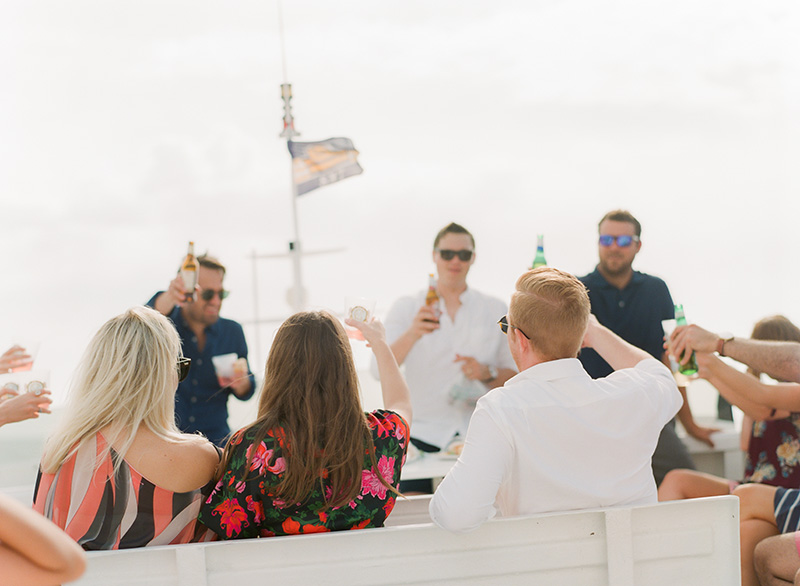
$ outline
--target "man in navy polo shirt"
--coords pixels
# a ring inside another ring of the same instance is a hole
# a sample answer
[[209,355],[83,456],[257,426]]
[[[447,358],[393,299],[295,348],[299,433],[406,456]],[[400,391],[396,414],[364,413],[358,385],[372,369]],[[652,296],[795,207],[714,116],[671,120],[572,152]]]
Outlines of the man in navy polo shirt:
[[172,320],[182,341],[183,355],[193,360],[188,377],[178,385],[175,407],[176,424],[184,433],[200,432],[217,445],[223,446],[229,434],[227,402],[230,394],[241,400],[247,400],[254,394],[255,380],[248,366],[247,374],[234,379],[223,387],[218,379],[212,361],[212,357],[233,353],[246,360],[248,352],[243,330],[237,322],[219,316],[222,301],[229,293],[222,288],[226,268],[215,259],[205,255],[199,257],[198,284],[194,301],[184,303],[186,290],[180,274],[171,281],[168,290],[159,292],[146,303]]
[[[629,343],[646,351],[669,366],[669,360],[664,350],[662,320],[674,318],[674,305],[666,284],[660,278],[632,270],[632,263],[641,246],[641,225],[629,211],[616,210],[606,214],[599,224],[599,263],[594,271],[580,279],[588,289],[592,312],[601,323]],[[658,485],[668,471],[675,468],[695,468],[686,448],[677,436],[674,419],[664,427],[652,460],[653,472]],[[684,400],[678,415],[688,434],[712,446],[711,434],[718,429],[701,427],[695,423],[686,396],[685,388],[679,387]],[[594,350],[588,348],[581,351],[580,359],[586,371],[594,378],[605,377],[614,371]]]

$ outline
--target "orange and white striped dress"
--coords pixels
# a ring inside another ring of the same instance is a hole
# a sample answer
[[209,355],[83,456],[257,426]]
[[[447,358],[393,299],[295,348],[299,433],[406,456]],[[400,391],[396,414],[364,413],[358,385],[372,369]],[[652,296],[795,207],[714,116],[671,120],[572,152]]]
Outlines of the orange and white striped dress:
[[119,457],[113,449],[107,449],[107,441],[99,432],[93,439],[88,441],[53,474],[39,472],[34,495],[34,508],[61,528],[86,550],[109,550],[192,542],[202,496],[200,489],[184,493],[173,492],[157,486],[145,478],[124,460],[118,470],[114,473],[114,461]]

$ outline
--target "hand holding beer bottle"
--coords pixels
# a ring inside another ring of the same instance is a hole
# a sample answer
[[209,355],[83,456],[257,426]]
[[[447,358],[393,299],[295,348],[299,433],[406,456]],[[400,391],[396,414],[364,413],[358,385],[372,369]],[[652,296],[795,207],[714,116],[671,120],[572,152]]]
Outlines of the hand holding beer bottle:
[[198,284],[199,264],[197,260],[194,256],[194,243],[190,241],[188,253],[182,262],[177,275],[170,283],[166,291],[158,296],[154,303],[155,309],[164,315],[169,315],[176,305],[181,307],[186,303],[194,302],[195,298],[195,292],[199,289]]
[[[684,375],[689,376],[697,373],[698,369],[695,353],[692,351],[691,355],[688,361],[684,361],[685,350],[676,359],[680,364],[679,372]],[[675,304],[674,309],[676,322],[677,326],[684,326],[688,325],[687,322],[682,304]]]
[[437,291],[437,283],[433,274],[429,274],[429,284],[428,291],[426,295],[425,304],[431,311],[434,317],[427,321],[439,322],[439,318],[441,314],[440,303],[440,298]]
[[199,265],[194,253],[194,242],[190,241],[188,247],[188,252],[182,263],[179,273],[183,283],[185,290],[183,302],[193,302],[195,289],[198,282],[198,275]]

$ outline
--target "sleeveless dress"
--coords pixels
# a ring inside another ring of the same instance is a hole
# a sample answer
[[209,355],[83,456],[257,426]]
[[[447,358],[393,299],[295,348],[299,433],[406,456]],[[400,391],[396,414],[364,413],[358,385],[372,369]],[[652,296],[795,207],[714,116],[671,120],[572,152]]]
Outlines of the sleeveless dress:
[[55,523],[87,551],[123,549],[150,546],[186,543],[193,540],[197,516],[202,499],[201,489],[183,493],[173,492],[155,485],[144,477],[124,460],[115,474],[112,466],[119,457],[113,449],[107,449],[107,441],[98,433],[63,464],[55,474],[42,473],[40,468],[35,488],[33,508]]

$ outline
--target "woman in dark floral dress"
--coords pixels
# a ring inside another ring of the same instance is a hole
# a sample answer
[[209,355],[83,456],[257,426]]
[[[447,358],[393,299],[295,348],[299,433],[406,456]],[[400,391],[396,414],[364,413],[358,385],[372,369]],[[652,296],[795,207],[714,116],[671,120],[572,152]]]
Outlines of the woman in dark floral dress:
[[216,486],[201,508],[200,521],[223,539],[289,535],[382,526],[393,507],[408,442],[412,411],[408,389],[386,340],[382,324],[376,320],[366,323],[349,319],[345,323],[360,330],[374,352],[379,368],[385,409],[364,413],[360,404],[356,372],[349,340],[341,324],[327,312],[301,312],[289,318],[278,330],[268,358],[256,422],[234,433],[225,450]]
[[[728,398],[745,413],[742,429],[742,448],[746,453],[745,475],[743,481],[731,480],[692,470],[675,469],[669,472],[659,488],[659,500],[674,500],[730,494],[741,483],[756,483],[787,488],[797,488],[800,484],[800,413],[774,409],[752,400],[743,389]],[[800,329],[784,316],[778,315],[762,319],[755,325],[750,339],[760,340],[800,342]],[[718,390],[725,395],[737,389],[718,382]],[[749,373],[759,379],[760,374],[748,368]]]

